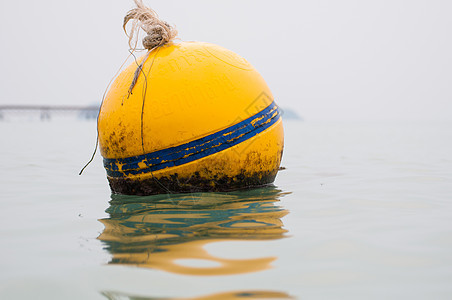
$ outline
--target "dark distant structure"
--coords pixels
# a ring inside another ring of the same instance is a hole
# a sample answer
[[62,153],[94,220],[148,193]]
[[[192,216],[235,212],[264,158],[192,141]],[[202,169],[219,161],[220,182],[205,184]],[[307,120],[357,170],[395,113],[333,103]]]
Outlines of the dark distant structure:
[[[40,119],[43,121],[50,120],[53,115],[74,115],[81,119],[93,120],[97,119],[99,112],[99,106],[95,105],[83,106],[75,106],[53,105],[0,105],[0,121],[4,119],[7,114],[17,115],[32,114],[38,114]],[[287,120],[296,120],[303,121],[303,119],[295,110],[287,108],[282,109],[283,118]]]
[[297,112],[291,109],[287,108],[283,108],[281,109],[282,111],[283,119],[286,120],[296,120],[303,121],[303,118],[300,116],[299,116]]
[[53,105],[0,105],[0,120],[3,120],[7,114],[21,115],[28,114],[38,114],[42,121],[50,120],[53,115],[66,115],[75,114],[78,118],[85,119],[97,119],[99,111],[99,106],[95,105],[85,106],[75,106]]

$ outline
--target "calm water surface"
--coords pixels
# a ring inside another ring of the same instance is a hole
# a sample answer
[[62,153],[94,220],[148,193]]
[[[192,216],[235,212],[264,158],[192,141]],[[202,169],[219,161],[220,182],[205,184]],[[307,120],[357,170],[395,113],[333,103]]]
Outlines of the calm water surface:
[[95,140],[95,122],[57,119],[52,121],[6,120],[0,122],[1,143],[0,258],[0,299],[386,299],[452,299],[452,123],[333,123],[285,122],[286,142],[283,164],[287,169],[280,172],[274,186],[235,193],[205,193],[143,197],[111,195],[99,155],[82,176],[76,174],[90,156]]

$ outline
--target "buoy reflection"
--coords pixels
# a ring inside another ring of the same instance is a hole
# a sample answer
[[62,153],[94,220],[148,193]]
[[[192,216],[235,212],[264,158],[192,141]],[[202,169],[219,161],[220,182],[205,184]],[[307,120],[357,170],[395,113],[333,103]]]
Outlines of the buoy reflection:
[[[100,220],[106,228],[98,238],[104,242],[108,251],[113,255],[110,264],[124,264],[157,269],[180,274],[193,275],[225,275],[260,271],[269,268],[275,257],[269,257],[249,259],[227,259],[213,256],[204,249],[205,245],[212,242],[236,240],[262,240],[282,238],[287,231],[282,228],[283,224],[281,218],[289,212],[276,204],[284,193],[273,187],[228,193],[204,193],[148,196],[144,197],[117,195],[112,195],[110,206],[106,211],[111,217]],[[192,262],[208,262],[208,267],[190,266],[180,262],[188,260]]]
[[144,297],[136,297],[121,293],[117,292],[105,291],[100,293],[110,300],[124,299],[135,300],[133,299],[140,300],[214,300],[255,299],[295,299],[288,294],[283,292],[267,291],[242,291],[230,292],[218,293],[204,296],[189,298],[176,298]]

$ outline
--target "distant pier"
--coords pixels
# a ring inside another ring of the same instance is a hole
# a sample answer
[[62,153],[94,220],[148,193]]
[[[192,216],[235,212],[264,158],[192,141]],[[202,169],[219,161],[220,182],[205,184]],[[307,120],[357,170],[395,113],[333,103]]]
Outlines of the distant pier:
[[[51,120],[53,116],[66,116],[75,115],[79,119],[97,119],[100,107],[96,105],[85,106],[63,105],[0,105],[0,121],[5,119],[8,115],[15,116],[23,116],[28,115],[30,116],[37,115],[39,119],[43,121],[47,120]],[[283,119],[303,120],[303,118],[298,115],[296,111],[288,108],[282,109],[281,108]]]
[[0,105],[0,120],[5,119],[7,115],[30,115],[35,114],[39,116],[42,121],[49,120],[55,115],[75,115],[79,118],[86,119],[96,119],[99,111],[99,106],[94,105],[88,106],[81,106],[49,105]]

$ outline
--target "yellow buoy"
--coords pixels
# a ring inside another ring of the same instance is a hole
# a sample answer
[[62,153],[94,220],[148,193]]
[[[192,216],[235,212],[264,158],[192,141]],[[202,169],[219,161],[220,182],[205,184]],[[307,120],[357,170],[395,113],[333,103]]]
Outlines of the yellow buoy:
[[[264,185],[273,182],[279,167],[283,150],[283,128],[279,110],[267,85],[258,72],[244,59],[233,52],[214,44],[199,42],[182,42],[177,44],[170,42],[152,48],[148,54],[126,68],[114,81],[103,102],[98,121],[99,140],[100,148],[111,189],[115,193],[142,195],[173,192],[224,191]],[[137,63],[141,65],[137,70]]]

